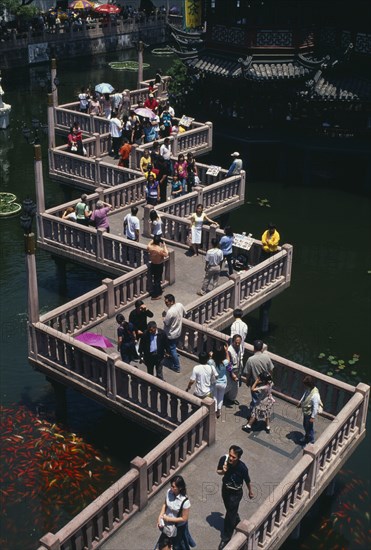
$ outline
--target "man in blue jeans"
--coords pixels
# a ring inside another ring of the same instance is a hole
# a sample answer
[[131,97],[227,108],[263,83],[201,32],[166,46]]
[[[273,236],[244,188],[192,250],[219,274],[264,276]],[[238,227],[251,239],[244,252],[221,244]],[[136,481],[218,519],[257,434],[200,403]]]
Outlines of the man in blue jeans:
[[164,298],[166,306],[168,307],[168,311],[163,313],[164,330],[168,338],[170,354],[173,361],[173,371],[180,373],[180,368],[179,357],[177,351],[177,345],[182,329],[182,323],[185,312],[184,306],[180,303],[175,303],[175,297],[171,294],[167,294]]

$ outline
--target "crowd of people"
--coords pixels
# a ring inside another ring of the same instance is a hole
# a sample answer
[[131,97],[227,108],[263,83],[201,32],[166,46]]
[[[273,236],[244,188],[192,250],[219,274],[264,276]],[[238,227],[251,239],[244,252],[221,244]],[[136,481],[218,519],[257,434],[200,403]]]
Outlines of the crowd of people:
[[[212,352],[201,352],[191,374],[186,391],[194,387],[194,395],[201,399],[214,398],[216,417],[220,419],[223,403],[227,406],[238,404],[237,395],[243,377],[251,392],[251,400],[247,423],[241,428],[249,433],[253,428],[254,422],[262,420],[265,424],[266,433],[270,434],[270,419],[275,400],[272,394],[274,365],[267,351],[267,346],[260,340],[253,341],[254,352],[244,364],[244,345],[248,332],[248,326],[242,319],[243,313],[241,309],[234,310],[235,320],[230,329],[231,335],[229,342],[216,344]],[[174,372],[180,372],[179,357],[177,353],[177,346],[182,330],[182,323],[185,312],[182,303],[177,303],[173,295],[169,294],[164,297],[168,310],[163,312],[163,328],[159,327],[157,322],[153,320],[154,315],[141,300],[136,300],[134,309],[130,312],[128,322],[121,313],[116,317],[117,323],[118,349],[123,360],[128,363],[132,361],[143,361],[149,374],[155,375],[163,381],[163,363],[166,356],[172,360]],[[185,482],[181,476],[175,476],[170,481],[170,488],[167,492],[157,520],[160,536],[155,548],[171,550],[181,550],[194,547],[195,543],[189,531],[188,523],[191,504],[187,496]],[[254,498],[248,468],[241,460],[243,452],[240,446],[231,445],[228,452],[219,459],[216,472],[223,477],[222,486],[222,498],[226,511],[219,549],[224,548],[232,537],[235,528],[239,521],[238,508],[243,495],[243,483],[247,486],[249,498]],[[304,393],[297,406],[302,408],[304,433],[301,444],[314,443],[314,423],[323,406],[319,392],[314,379],[310,376],[305,376],[303,382],[305,389]]]

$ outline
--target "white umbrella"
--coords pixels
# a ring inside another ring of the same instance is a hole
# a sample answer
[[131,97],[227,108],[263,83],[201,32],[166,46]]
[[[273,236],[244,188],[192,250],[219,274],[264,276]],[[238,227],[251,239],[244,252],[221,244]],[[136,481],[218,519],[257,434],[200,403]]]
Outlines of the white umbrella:
[[154,112],[150,109],[145,107],[139,107],[141,108],[137,108],[133,111],[138,115],[147,118],[153,118],[156,116]]
[[95,86],[95,91],[102,94],[108,93],[112,93],[114,90],[114,88],[108,83],[101,83]]

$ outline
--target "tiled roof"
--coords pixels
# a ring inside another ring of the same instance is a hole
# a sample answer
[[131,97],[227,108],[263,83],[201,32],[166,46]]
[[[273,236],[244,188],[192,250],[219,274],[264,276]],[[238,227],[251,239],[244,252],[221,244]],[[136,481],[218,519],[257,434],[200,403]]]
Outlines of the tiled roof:
[[242,74],[240,63],[239,64],[238,60],[224,59],[207,55],[202,55],[195,59],[188,62],[189,66],[197,70],[220,76],[236,78],[241,76]]
[[308,75],[310,71],[305,67],[295,62],[283,63],[252,63],[249,68],[245,72],[245,78],[250,78],[254,80],[268,80],[291,79],[295,79],[302,78]]

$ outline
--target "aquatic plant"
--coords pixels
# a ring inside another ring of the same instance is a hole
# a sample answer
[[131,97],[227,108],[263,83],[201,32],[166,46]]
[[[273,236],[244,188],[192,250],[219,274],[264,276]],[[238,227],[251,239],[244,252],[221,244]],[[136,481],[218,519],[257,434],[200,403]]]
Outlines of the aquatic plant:
[[[115,70],[121,70],[138,71],[138,69],[139,65],[137,61],[124,61],[122,62],[110,62],[109,64],[110,68],[114,69]],[[149,68],[151,64],[145,63],[143,63],[143,69]]]
[[[2,547],[15,548],[21,546],[13,546],[12,537],[16,535],[18,541],[22,539],[22,549],[26,549],[30,536],[38,537],[48,531],[57,529],[84,508],[109,485],[118,474],[117,469],[112,466],[109,459],[102,456],[96,449],[74,433],[69,433],[56,424],[40,419],[23,405],[16,405],[9,407],[0,407],[0,451],[2,458],[0,474],[1,483],[0,496],[0,508],[3,524],[2,534],[7,537],[5,545],[0,539]],[[27,501],[27,512],[23,511]]]
[[5,192],[0,192],[0,216],[4,217],[16,214],[22,209],[21,205],[15,202],[17,197],[13,193]]
[[347,360],[341,359],[334,355],[321,352],[317,357],[322,361],[316,369],[329,376],[333,376],[347,382],[358,383],[361,379],[357,370],[356,370],[356,365],[361,357],[356,353],[352,354],[352,358]]

